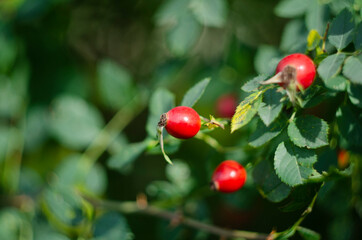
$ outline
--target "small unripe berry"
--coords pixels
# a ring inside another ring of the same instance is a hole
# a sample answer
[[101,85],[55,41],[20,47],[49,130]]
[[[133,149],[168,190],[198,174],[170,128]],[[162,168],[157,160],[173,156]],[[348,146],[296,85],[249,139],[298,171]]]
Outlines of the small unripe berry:
[[193,109],[189,107],[183,106],[179,106],[172,109],[166,113],[162,115],[159,124],[159,128],[164,126],[168,133],[173,136],[177,138],[183,139],[187,139],[192,137],[196,135],[199,131],[201,127],[201,121],[200,117],[197,112]]
[[212,177],[211,187],[216,190],[225,193],[231,193],[236,191],[240,189],[245,183],[247,176],[246,170],[245,169],[242,165],[237,162],[233,160],[226,160],[224,161],[218,165],[213,174]]
[[296,81],[297,90],[300,90],[298,86],[299,85],[305,89],[306,89],[313,83],[316,73],[315,65],[311,59],[307,56],[299,53],[295,53],[287,56],[282,59],[277,66],[276,70],[276,74],[281,73],[281,82],[278,84],[284,88],[287,88],[292,81]]

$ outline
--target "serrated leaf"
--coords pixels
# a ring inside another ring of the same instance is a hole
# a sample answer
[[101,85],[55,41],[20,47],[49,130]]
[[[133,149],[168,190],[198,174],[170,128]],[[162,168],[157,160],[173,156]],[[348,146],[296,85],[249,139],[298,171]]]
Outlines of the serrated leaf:
[[348,57],[343,68],[343,75],[347,77],[351,82],[358,84],[362,84],[362,54],[357,57],[354,56]]
[[305,19],[307,28],[309,31],[314,29],[317,30],[320,35],[323,35],[325,30],[326,24],[328,17],[328,10],[327,6],[321,3],[317,0],[310,0],[308,8],[306,12],[306,17]]
[[181,105],[182,106],[184,106],[193,107],[203,94],[210,81],[210,78],[207,78],[203,80],[194,85],[194,86],[187,91],[182,100]]
[[321,40],[321,37],[317,30],[312,29],[309,33],[307,39],[307,47],[309,51],[311,51],[315,49],[319,44]]
[[270,126],[266,126],[261,120],[258,121],[257,128],[252,134],[249,139],[249,145],[253,146],[254,147],[259,147],[261,146],[275,137],[279,135],[285,126],[286,122],[284,118],[274,121]]
[[362,23],[361,21],[356,29],[356,31],[354,41],[355,49],[358,50],[358,49],[362,49]]
[[122,173],[126,173],[128,169],[128,168],[133,162],[135,160],[139,157],[146,148],[148,144],[148,141],[142,141],[142,142],[127,144],[128,145],[123,145],[116,154],[110,157],[107,162],[107,166],[112,169],[115,169]]
[[277,174],[283,182],[290,186],[294,186],[302,184],[307,179],[316,171],[312,168],[314,163],[317,161],[317,156],[313,151],[305,149],[300,148],[296,146],[289,142],[281,142],[277,148],[274,159],[274,167]]
[[349,95],[349,98],[352,103],[360,108],[362,108],[362,86],[356,84],[350,83],[349,85],[348,83],[347,91]]
[[328,145],[329,144],[328,139],[328,124],[323,120],[313,116],[307,115],[295,118],[289,125],[288,128],[288,134],[292,142],[296,145],[300,147],[305,147],[313,149]]
[[227,2],[224,0],[191,0],[190,5],[190,7],[199,23],[205,26],[216,27],[221,27],[225,24],[227,16]]
[[320,240],[321,238],[320,234],[310,229],[309,229],[302,227],[298,226],[300,227],[297,227],[297,230],[298,232],[304,240]]
[[339,50],[341,50],[345,48],[353,39],[354,22],[352,13],[347,9],[344,9],[343,11],[338,14],[336,18],[332,21],[328,37],[329,42],[333,45]]
[[275,14],[280,17],[291,18],[303,15],[306,11],[307,10],[309,5],[310,5],[310,1],[308,0],[281,0],[277,5],[274,10]]
[[325,83],[332,77],[337,75],[340,71],[341,70],[341,66],[346,56],[345,55],[345,54],[338,53],[329,56],[322,61],[318,67],[317,71],[320,76]]
[[345,91],[347,87],[348,80],[342,76],[340,75],[331,78],[324,82],[325,86],[330,89],[332,90],[339,91]]
[[263,94],[265,90],[262,90],[251,94],[247,97],[239,104],[233,117],[231,123],[231,133],[232,133],[237,130],[244,126],[249,122],[250,122],[257,112],[262,99],[262,94]]
[[94,222],[93,229],[93,238],[90,239],[93,240],[111,240],[115,239],[120,240],[130,240],[134,239],[134,236],[129,227],[126,220],[121,214],[114,212],[109,212],[103,215]]
[[266,126],[269,126],[279,115],[282,109],[284,104],[281,100],[283,96],[284,95],[279,92],[277,92],[275,88],[267,90],[264,94],[263,99],[258,110],[258,113],[260,117]]
[[247,92],[251,92],[258,88],[259,87],[261,82],[267,79],[268,78],[264,75],[260,75],[246,82],[241,88],[243,91]]
[[256,165],[252,173],[253,179],[260,189],[262,195],[266,197],[270,201],[275,202],[279,202],[287,198],[291,191],[291,188],[287,185],[285,183],[281,182],[277,175],[276,175],[272,165],[269,161],[262,161]]
[[177,56],[182,56],[186,54],[194,45],[194,44],[199,37],[201,33],[201,27],[192,14],[188,11],[187,11],[178,18],[176,25],[171,28],[167,33],[166,37],[168,46],[171,52]]
[[309,108],[313,107],[326,100],[332,97],[335,97],[337,93],[329,91],[325,88],[318,85],[313,85],[307,89],[304,94],[304,98],[301,104],[301,107],[304,108]]
[[146,128],[149,135],[151,137],[155,138],[157,135],[157,125],[159,121],[162,114],[167,112],[175,106],[175,98],[174,94],[165,89],[160,88],[155,91],[154,92],[150,99],[149,106],[149,114],[147,123]]
[[360,146],[362,145],[362,130],[361,117],[355,114],[349,106],[343,106],[338,109],[336,113],[337,123],[339,130],[341,134],[351,145]]

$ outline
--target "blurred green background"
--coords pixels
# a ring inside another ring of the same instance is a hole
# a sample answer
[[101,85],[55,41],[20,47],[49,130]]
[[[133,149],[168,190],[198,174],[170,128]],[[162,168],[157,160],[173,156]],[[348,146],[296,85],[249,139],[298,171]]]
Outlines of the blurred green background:
[[[208,186],[213,169],[221,160],[234,159],[247,165],[263,153],[245,145],[256,124],[230,135],[228,130],[217,129],[210,134],[224,146],[236,146],[235,150],[221,153],[198,139],[179,142],[168,138],[166,150],[175,162],[174,166],[167,165],[157,147],[154,149],[159,98],[175,99],[177,106],[190,87],[206,77],[211,77],[210,84],[195,108],[201,116],[217,115],[215,105],[218,98],[225,94],[235,94],[240,101],[244,96],[240,89],[243,83],[258,74],[272,74],[279,59],[289,52],[304,52],[309,28],[300,18],[290,19],[279,17],[274,13],[278,1],[264,0],[83,0],[0,0],[0,195],[0,238],[5,240],[20,239],[87,239],[92,231],[94,239],[98,239],[84,216],[94,220],[99,213],[87,209],[79,199],[75,199],[63,187],[49,188],[60,183],[105,199],[119,201],[134,201],[139,193],[144,193],[163,208],[174,210],[182,206],[187,216],[223,227],[268,233],[273,227],[280,231],[290,226],[299,216],[302,210],[283,212],[278,207],[288,206],[287,202],[277,205],[264,200],[253,185],[251,174],[245,187],[235,194],[223,195],[209,191]],[[334,185],[348,184],[349,179],[328,183],[330,191],[321,196],[323,200],[333,199],[337,205],[330,202],[315,210],[305,225],[331,239],[350,239],[360,235],[361,223],[356,213],[345,214],[342,203],[349,198],[349,189],[339,188],[347,193],[333,194]],[[130,231],[136,239],[219,239],[214,236],[181,226],[173,227],[165,220],[137,215],[109,215],[106,220],[120,225],[106,239],[131,239]],[[343,8],[337,1],[332,1],[326,12],[331,16]],[[316,16],[320,27],[327,20],[322,9]],[[68,198],[73,204],[64,205],[62,198]],[[302,200],[304,196],[292,196]]]

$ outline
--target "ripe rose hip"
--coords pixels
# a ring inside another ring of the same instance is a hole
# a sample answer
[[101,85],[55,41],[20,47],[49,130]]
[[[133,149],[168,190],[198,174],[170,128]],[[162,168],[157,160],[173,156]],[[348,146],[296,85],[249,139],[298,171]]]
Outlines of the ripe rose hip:
[[232,118],[234,114],[238,104],[237,102],[237,98],[235,95],[231,94],[226,94],[219,97],[216,103],[216,112],[217,116],[224,118]]
[[212,189],[225,193],[231,193],[236,191],[240,189],[244,184],[246,180],[247,176],[246,170],[245,169],[242,165],[237,162],[233,160],[226,160],[219,164],[215,170],[212,176],[212,180],[211,185]]
[[168,133],[173,136],[177,138],[183,139],[187,139],[192,137],[196,135],[199,131],[201,126],[201,120],[197,112],[193,109],[189,107],[183,106],[178,106],[165,113],[161,115],[161,118],[159,123],[159,127],[165,127]]
[[277,66],[276,70],[276,74],[280,73],[281,82],[278,84],[284,88],[287,88],[294,81],[296,85],[298,90],[300,90],[298,86],[299,85],[305,89],[306,89],[313,83],[316,73],[315,65],[311,59],[307,56],[299,53],[295,53],[287,56],[282,59]]

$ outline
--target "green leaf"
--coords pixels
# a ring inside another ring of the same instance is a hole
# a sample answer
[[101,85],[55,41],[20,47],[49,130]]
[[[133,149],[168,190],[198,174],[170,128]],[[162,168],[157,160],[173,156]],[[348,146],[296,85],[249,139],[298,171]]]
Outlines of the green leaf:
[[341,66],[346,56],[343,54],[338,53],[329,56],[322,61],[318,67],[317,71],[320,76],[325,83],[331,78],[339,73],[341,69]]
[[168,31],[166,37],[169,49],[171,50],[171,52],[177,56],[182,56],[186,54],[194,45],[194,44],[199,37],[201,33],[201,27],[194,17],[191,13],[187,11],[178,19],[177,24]]
[[104,123],[101,115],[96,108],[84,100],[75,96],[64,95],[55,99],[52,105],[52,110],[50,116],[49,122],[51,133],[64,145],[70,148],[81,149],[87,146],[96,136],[102,128]]
[[322,102],[327,100],[328,99],[336,96],[336,92],[329,91],[325,88],[318,85],[313,85],[307,89],[304,94],[304,98],[301,104],[301,107],[304,108],[310,108],[316,106]]
[[13,208],[2,208],[0,212],[0,239],[8,240],[31,239],[33,234],[32,231],[32,227],[29,221],[28,222],[28,217],[24,213],[17,209]]
[[309,6],[311,1],[309,0],[281,0],[275,8],[274,11],[276,15],[280,17],[291,18],[297,17],[302,15],[305,13]]
[[25,147],[26,151],[30,151],[35,149],[41,146],[45,141],[47,137],[48,133],[47,109],[44,107],[36,106],[38,107],[33,107],[29,108],[27,114],[26,119],[25,140],[25,144],[24,149]]
[[164,1],[164,3],[159,9],[156,14],[156,21],[158,25],[171,25],[171,26],[175,25],[180,17],[188,11],[189,5],[190,0],[167,0],[169,1]]
[[214,27],[222,27],[225,25],[227,16],[227,2],[224,0],[191,0],[190,7],[199,23],[205,26]]
[[126,173],[131,164],[138,158],[147,147],[148,145],[148,141],[146,140],[141,142],[128,144],[129,145],[123,145],[116,154],[110,157],[107,162],[107,166],[112,169],[116,169],[122,173]]
[[9,145],[9,140],[11,136],[11,129],[7,126],[2,125],[4,124],[0,124],[0,163],[1,163],[5,160],[7,152],[8,152],[8,148],[10,144]]
[[354,41],[355,48],[356,50],[358,49],[362,49],[362,23],[361,21],[357,27],[355,36]]
[[297,147],[290,142],[281,142],[277,148],[274,159],[274,167],[277,174],[283,182],[290,186],[294,186],[302,184],[306,180],[314,174],[315,174],[315,170],[312,168],[314,163],[317,161],[317,157],[314,151],[304,149]]
[[262,99],[262,94],[263,94],[265,90],[262,90],[251,94],[247,97],[239,104],[233,117],[231,123],[231,133],[232,133],[237,130],[244,126],[248,123],[250,122],[257,112]]
[[75,154],[69,156],[62,160],[61,164],[56,168],[55,172],[58,178],[58,181],[67,186],[71,188],[74,187],[79,187],[99,196],[105,192],[107,184],[107,177],[106,173],[104,169],[101,165],[95,164],[89,171],[89,167],[86,157],[79,154]]
[[149,106],[149,114],[147,123],[146,128],[148,133],[150,137],[155,138],[156,138],[157,134],[157,125],[159,121],[162,114],[167,112],[172,109],[175,105],[175,98],[174,94],[165,89],[160,88],[156,90],[155,90],[153,94],[150,99]]
[[267,126],[260,120],[258,121],[257,128],[252,134],[249,139],[249,145],[253,146],[254,147],[259,147],[261,146],[275,137],[280,134],[284,127],[285,127],[286,123],[285,119],[279,119],[275,121],[269,126]]
[[313,230],[298,226],[297,229],[298,232],[304,240],[320,240],[321,238],[320,234],[314,231]]
[[352,13],[349,10],[345,9],[343,11],[338,14],[336,18],[332,21],[328,37],[329,42],[333,45],[339,50],[341,50],[345,48],[353,39],[354,22]]
[[284,52],[289,53],[301,52],[305,52],[306,51],[307,39],[308,32],[302,19],[294,19],[289,22],[285,26],[283,31],[280,45],[280,49]]
[[277,92],[276,88],[275,88],[267,90],[264,94],[263,99],[263,100],[258,110],[258,113],[260,117],[266,126],[269,126],[279,115],[282,109],[284,104],[281,100],[283,96],[284,95],[279,92]]
[[340,75],[331,78],[324,82],[325,86],[330,89],[332,90],[339,91],[345,91],[347,87],[348,80],[342,76]]
[[295,118],[289,125],[288,128],[288,134],[292,142],[296,145],[300,147],[305,147],[313,149],[328,145],[328,124],[323,120],[313,116],[307,115]]
[[347,91],[349,95],[349,98],[352,103],[360,108],[362,108],[362,86],[356,84],[350,83],[349,85],[348,83]]
[[259,87],[261,82],[267,79],[268,78],[264,75],[260,75],[256,77],[255,77],[244,84],[241,88],[243,91],[247,92],[251,92],[255,90]]
[[167,165],[166,168],[166,177],[171,181],[175,188],[177,188],[177,191],[183,195],[185,195],[189,193],[194,185],[194,180],[191,175],[191,171],[189,166],[186,162],[179,160],[175,160],[174,162],[173,160],[173,165]]
[[17,43],[16,43],[15,39],[7,34],[6,35],[2,29],[0,29],[0,53],[1,51],[0,58],[0,73],[4,73],[8,71],[8,70],[13,64],[15,60],[18,53]]
[[339,130],[344,139],[346,139],[351,145],[360,146],[362,145],[362,130],[361,117],[355,114],[355,113],[351,108],[347,106],[343,106],[338,109],[336,113],[337,122]]
[[113,239],[122,240],[130,240],[134,239],[134,236],[129,227],[126,220],[121,214],[114,212],[109,212],[103,215],[94,222],[93,229],[93,238],[90,239],[93,240],[115,240]]
[[285,183],[281,182],[277,175],[276,175],[272,165],[269,161],[262,161],[256,165],[252,173],[253,179],[257,185],[262,195],[270,201],[275,202],[279,202],[287,198],[291,191],[291,188],[287,185]]
[[270,75],[274,75],[276,67],[281,58],[282,58],[279,52],[276,48],[271,46],[263,45],[258,48],[255,58],[254,63],[256,70],[258,74]]
[[343,68],[343,75],[347,77],[351,82],[358,84],[362,84],[362,54],[357,57],[352,56],[348,58],[347,59]]
[[306,13],[306,17],[305,19],[307,28],[309,31],[314,30],[312,29],[317,30],[320,35],[323,35],[325,31],[326,24],[328,19],[328,10],[327,6],[321,3],[317,0],[311,0],[309,4],[308,9]]
[[44,190],[43,197],[43,210],[48,219],[52,222],[65,226],[73,227],[81,225],[86,219],[85,212],[83,205],[82,200],[79,195],[76,194],[76,192],[67,186],[60,183],[57,183]]
[[309,33],[307,39],[307,47],[309,51],[311,51],[315,49],[319,44],[322,38],[318,32],[316,30],[312,29]]
[[336,15],[346,8],[352,10],[353,8],[354,0],[332,0],[330,4],[330,6],[334,14]]
[[110,60],[102,60],[97,66],[97,71],[98,79],[97,77],[98,88],[102,102],[107,106],[113,109],[119,109],[129,101],[130,101],[134,94],[134,90],[132,84],[132,78],[130,74],[126,69],[114,62]]
[[205,78],[205,79],[201,81],[196,84],[191,88],[190,88],[184,96],[181,103],[181,106],[184,106],[193,107],[203,94],[210,81],[210,78]]

